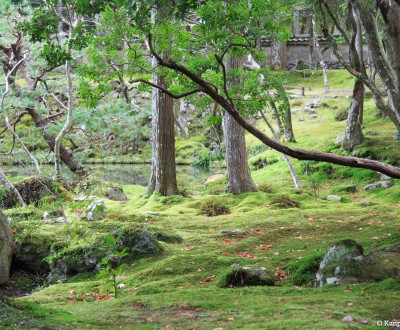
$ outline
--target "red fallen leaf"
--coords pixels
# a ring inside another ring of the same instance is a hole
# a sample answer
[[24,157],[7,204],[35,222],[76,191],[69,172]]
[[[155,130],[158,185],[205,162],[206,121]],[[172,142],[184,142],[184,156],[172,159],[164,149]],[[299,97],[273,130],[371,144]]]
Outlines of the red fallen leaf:
[[223,255],[226,256],[230,254],[228,252],[224,252]]
[[370,240],[377,240],[380,238],[377,236],[373,236],[375,237],[370,238]]
[[212,282],[214,280],[214,276],[208,276],[205,278],[205,282]]
[[297,301],[298,299],[299,301],[299,297],[298,296],[294,296],[293,299]]
[[254,247],[255,249],[266,250],[272,249],[272,245],[255,245]]
[[139,302],[136,302],[136,301],[132,303],[133,307],[138,308],[142,308],[143,306],[143,304]]
[[275,283],[274,284],[278,286],[281,284],[281,281],[275,281]]
[[238,255],[246,258],[252,258],[256,259],[256,256],[253,254],[247,252],[243,252]]
[[74,303],[78,301],[75,299],[68,299],[67,302],[70,303]]
[[15,230],[14,228],[12,231],[12,234],[16,234],[17,232],[16,228]]
[[206,284],[207,283],[203,282],[198,283],[202,286],[206,286]]

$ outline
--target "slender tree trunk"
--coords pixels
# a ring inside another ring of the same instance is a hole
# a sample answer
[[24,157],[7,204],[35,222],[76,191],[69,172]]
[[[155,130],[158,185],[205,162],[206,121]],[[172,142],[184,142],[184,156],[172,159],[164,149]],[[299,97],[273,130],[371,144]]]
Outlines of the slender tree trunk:
[[318,40],[318,35],[316,31],[316,25],[314,17],[312,17],[312,27],[314,43],[314,49],[320,62],[320,65],[322,69],[324,82],[325,88],[325,93],[330,93],[330,91],[327,73],[327,68],[325,62],[324,62],[322,54]]
[[[33,108],[26,108],[26,110],[31,117],[36,127],[41,128],[43,131],[42,135],[44,139],[48,145],[50,150],[54,152],[55,146],[55,142],[56,138],[53,134],[46,133],[46,128],[48,121],[44,118]],[[71,151],[67,149],[61,144],[60,147],[60,159],[72,172],[82,176],[86,175],[86,171],[84,167],[77,162],[73,155]]]
[[10,190],[12,195],[14,195],[18,201],[18,202],[22,208],[26,207],[26,204],[23,199],[21,195],[17,189],[15,187],[7,178],[4,173],[2,169],[0,167],[0,182]]
[[54,147],[55,167],[55,175],[57,178],[61,178],[61,146],[62,140],[65,134],[71,129],[72,125],[72,121],[73,99],[73,95],[71,73],[71,65],[70,61],[67,61],[65,67],[66,67],[67,89],[68,93],[67,110],[67,116],[66,121],[64,125],[55,139]]
[[[146,193],[151,194],[156,192],[164,196],[177,194],[178,190],[176,178],[175,155],[175,143],[174,122],[173,99],[169,96],[157,88],[153,88],[152,95],[152,171]],[[164,78],[156,73],[153,73],[153,83],[164,88],[169,88],[165,82]],[[157,16],[161,14],[154,8],[152,13],[154,22],[157,21]],[[153,66],[157,67],[157,61],[153,57]]]
[[[293,181],[296,188],[296,189],[301,190],[301,185],[300,181],[288,156],[284,154],[282,154],[286,163],[288,167]],[[270,123],[265,115],[261,110],[260,113],[270,130],[273,135],[275,140],[278,141],[279,141],[279,136],[276,132],[273,127]]]
[[[353,151],[354,148],[361,143],[363,139],[362,124],[362,119],[364,100],[364,83],[359,79],[357,79],[354,86],[352,102],[349,109],[345,133],[345,137],[342,144],[343,149],[347,151]],[[352,30],[352,35],[349,46],[350,61],[357,72],[365,72],[365,69],[363,61],[362,34],[361,27],[361,23],[359,18],[356,14],[350,3],[347,10],[347,24]]]
[[[364,28],[365,34],[367,38],[369,48],[371,52],[375,66],[388,94],[390,111],[395,115],[398,123],[400,120],[400,95],[399,84],[397,79],[397,75],[385,52],[379,33],[375,16],[373,12],[363,0],[350,0],[351,3]],[[391,0],[391,12],[395,14],[398,12],[399,3]],[[399,21],[399,16],[394,16],[394,24]],[[400,54],[396,54],[397,58]]]
[[[224,139],[226,152],[226,162],[228,178],[227,192],[234,194],[239,194],[247,192],[257,191],[257,187],[252,179],[248,162],[244,130],[228,113],[224,113],[223,120]],[[242,60],[234,58],[229,55],[227,55],[226,70],[242,68]],[[241,82],[240,80],[233,75],[227,83],[228,87],[233,86]]]

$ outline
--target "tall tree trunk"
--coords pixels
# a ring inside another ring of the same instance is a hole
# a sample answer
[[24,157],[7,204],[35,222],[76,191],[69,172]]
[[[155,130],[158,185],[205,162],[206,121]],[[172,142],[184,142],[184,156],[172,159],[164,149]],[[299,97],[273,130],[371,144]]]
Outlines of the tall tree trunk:
[[[173,99],[169,96],[157,88],[153,88],[152,95],[152,171],[146,193],[149,194],[156,192],[163,196],[173,195],[178,193],[176,177],[175,156],[175,143],[174,122]],[[153,72],[153,83],[167,89],[168,87],[163,77]],[[157,9],[153,9],[153,22],[157,21],[157,16],[161,14]],[[157,61],[153,57],[153,66],[157,67]]]
[[[228,113],[224,113],[223,120],[224,139],[226,152],[226,162],[228,177],[227,192],[234,194],[239,194],[247,192],[257,191],[257,186],[252,180],[249,167],[248,162],[244,130]],[[226,68],[228,70],[241,68],[243,60],[227,55]],[[233,74],[227,83],[228,88],[240,83],[240,80],[236,77]]]
[[[345,137],[342,144],[343,149],[347,151],[353,151],[354,148],[361,143],[363,139],[362,124],[362,119],[364,100],[364,83],[359,79],[357,79],[354,86],[352,102],[349,109],[345,133]],[[352,29],[352,35],[349,46],[350,61],[354,68],[359,72],[365,72],[365,69],[363,61],[362,34],[360,20],[350,3],[347,10],[347,25]]]

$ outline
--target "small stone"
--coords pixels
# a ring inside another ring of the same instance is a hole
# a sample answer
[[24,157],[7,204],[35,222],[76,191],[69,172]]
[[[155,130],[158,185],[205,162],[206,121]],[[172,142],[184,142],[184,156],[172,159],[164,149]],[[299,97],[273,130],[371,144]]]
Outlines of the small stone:
[[357,321],[357,323],[365,325],[369,324],[369,321],[365,319],[361,319]]
[[342,322],[347,323],[353,322],[353,317],[350,315],[345,316],[342,320]]
[[146,210],[146,214],[157,216],[160,216],[161,214],[159,212],[147,211]]
[[342,197],[338,195],[328,195],[326,199],[330,201],[342,201]]
[[373,205],[373,203],[367,200],[366,200],[362,202],[362,206],[369,206]]
[[317,118],[318,117],[317,114],[311,114],[310,117],[313,118]]

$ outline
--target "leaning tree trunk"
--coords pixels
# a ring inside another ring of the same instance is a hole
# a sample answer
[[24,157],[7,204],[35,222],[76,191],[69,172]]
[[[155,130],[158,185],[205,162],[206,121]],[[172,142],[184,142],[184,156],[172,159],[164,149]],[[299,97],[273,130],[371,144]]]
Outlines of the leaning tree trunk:
[[[342,144],[343,149],[347,151],[353,151],[354,148],[361,143],[363,139],[362,124],[362,119],[364,100],[364,84],[361,79],[357,79],[354,86],[353,93],[352,102],[349,109],[345,133],[345,137]],[[365,72],[365,69],[363,61],[362,34],[361,27],[361,23],[359,18],[356,14],[350,3],[349,4],[347,14],[347,24],[352,30],[352,35],[349,46],[350,60],[355,70],[359,72]]]
[[[380,37],[375,15],[363,0],[350,0],[351,3],[364,28],[364,30],[375,66],[388,94],[389,102],[389,106],[392,113],[387,115],[392,119],[393,115],[399,123],[400,119],[400,90],[397,75],[391,63],[387,57]],[[395,15],[398,14],[400,5],[394,1],[390,1],[389,6],[390,12],[394,14],[394,16],[387,17],[393,29],[398,25],[399,17]],[[393,47],[394,52],[398,47]],[[396,54],[397,58],[400,54]]]
[[[152,170],[150,179],[146,193],[150,195],[156,192],[163,196],[173,195],[178,193],[175,162],[175,142],[174,123],[175,121],[173,107],[173,98],[156,88],[153,88],[152,95]],[[166,89],[168,88],[163,76],[153,72],[153,83]],[[161,14],[157,9],[153,9],[152,14],[153,22],[157,21],[157,16]],[[157,61],[153,57],[153,66],[157,67]]]
[[[42,135],[44,139],[48,145],[50,150],[54,151],[56,138],[53,134],[46,133],[46,127],[49,121],[44,118],[33,108],[26,108],[26,110],[31,117],[36,127],[41,128],[43,131]],[[72,152],[65,148],[61,143],[60,148],[60,159],[72,172],[82,176],[86,175],[86,170],[74,157]]]
[[[244,130],[228,113],[224,113],[223,120],[223,127],[225,147],[227,172],[228,179],[227,192],[234,194],[239,194],[247,192],[257,191],[257,186],[252,180],[248,163]],[[226,66],[227,70],[241,68],[242,64],[242,60],[234,58],[228,55]],[[236,85],[240,82],[238,78],[233,75],[227,83],[228,87]]]
[[4,173],[2,169],[0,167],[0,182],[9,189],[11,194],[16,198],[21,207],[26,207],[26,204],[23,199],[21,195],[14,185],[8,180]]

